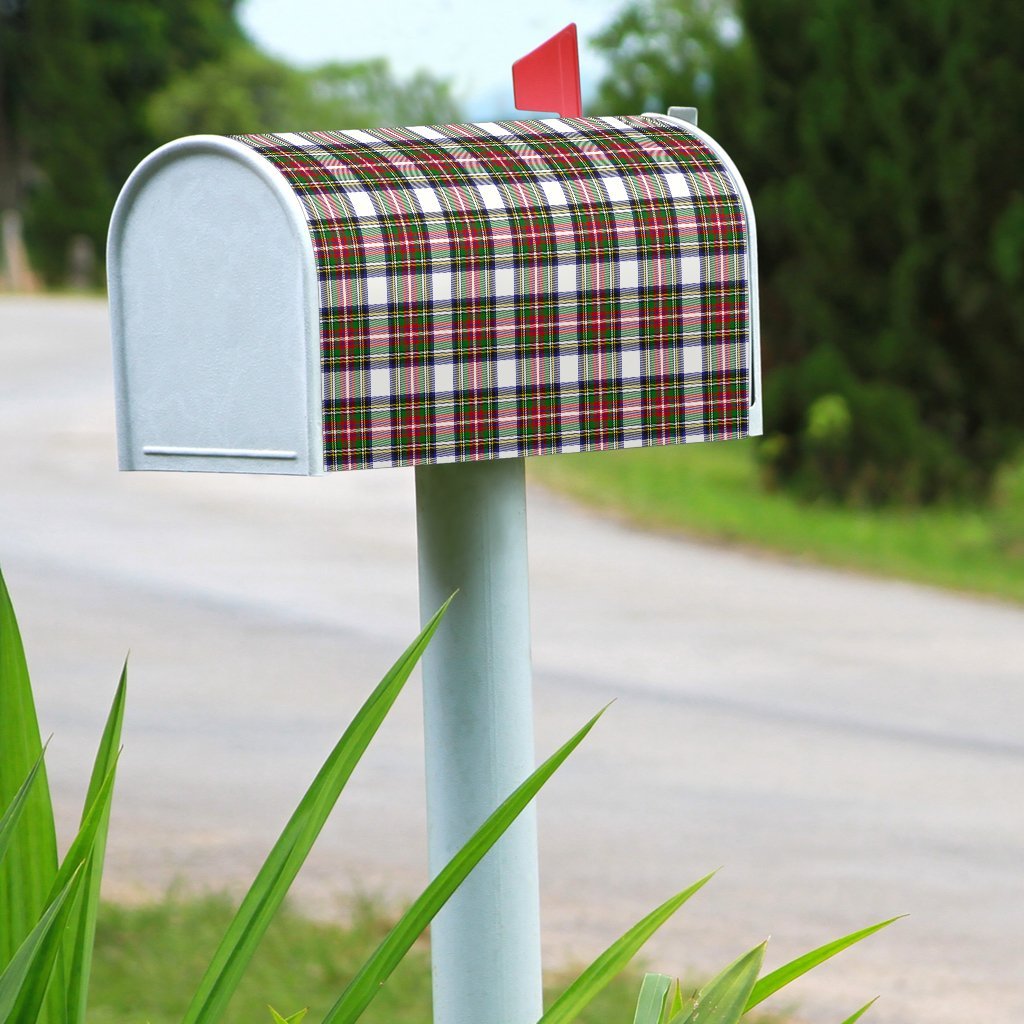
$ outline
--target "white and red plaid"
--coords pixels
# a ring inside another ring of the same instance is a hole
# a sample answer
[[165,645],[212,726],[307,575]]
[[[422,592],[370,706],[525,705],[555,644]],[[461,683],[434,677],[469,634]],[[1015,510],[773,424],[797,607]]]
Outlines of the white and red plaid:
[[751,271],[746,210],[736,183],[713,149],[683,126],[649,117],[607,117],[238,137],[283,173],[306,211],[320,282],[325,467],[346,469],[482,459],[746,437],[750,402]]

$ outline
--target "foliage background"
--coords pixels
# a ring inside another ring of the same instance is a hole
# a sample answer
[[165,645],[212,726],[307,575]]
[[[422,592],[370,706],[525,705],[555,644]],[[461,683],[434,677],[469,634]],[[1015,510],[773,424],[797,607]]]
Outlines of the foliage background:
[[1024,375],[1024,197],[1021,187],[1024,139],[1019,129],[1024,101],[1024,7],[1006,0],[928,0],[736,0],[644,0],[629,5],[599,40],[614,68],[594,107],[611,114],[696,101],[703,125],[731,152],[751,190],[758,223],[768,438],[760,453],[771,480],[784,481],[806,498],[837,497],[858,504],[974,498],[988,493],[998,466],[1022,443],[1024,409],[1018,394]]
[[183,134],[206,132],[228,134],[281,130],[458,120],[461,112],[447,84],[421,71],[398,81],[385,59],[299,70],[264,53],[246,38],[237,21],[239,0],[0,0],[0,209],[20,210],[32,263],[48,284],[61,284],[67,276],[69,242],[78,235],[88,238],[95,253],[102,253],[108,220],[118,191],[133,168],[152,149]]
[[[802,501],[841,501],[853,506],[977,503],[1005,495],[1024,440],[1024,198],[1019,170],[1024,163],[1024,7],[1010,0],[887,0],[629,0],[596,42],[612,69],[587,109],[612,115],[696,102],[705,126],[732,154],[751,190],[757,215],[768,438],[757,448],[762,487],[783,487]],[[460,120],[462,110],[448,83],[423,72],[399,80],[384,59],[301,70],[261,52],[238,27],[238,0],[0,0],[0,210],[20,210],[33,265],[50,286],[68,280],[70,243],[84,238],[100,254],[114,197],[135,164],[154,147],[179,135]],[[100,283],[99,258],[85,271]]]

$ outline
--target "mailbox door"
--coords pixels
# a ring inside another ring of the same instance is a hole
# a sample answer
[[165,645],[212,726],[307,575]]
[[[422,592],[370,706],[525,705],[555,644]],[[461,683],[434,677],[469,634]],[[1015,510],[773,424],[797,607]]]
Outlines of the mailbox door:
[[121,194],[111,227],[109,265],[118,402],[119,458],[123,469],[308,474],[322,472],[319,336],[319,306],[310,239],[299,203],[277,174],[245,148],[229,139],[196,137],[161,148],[139,167]]

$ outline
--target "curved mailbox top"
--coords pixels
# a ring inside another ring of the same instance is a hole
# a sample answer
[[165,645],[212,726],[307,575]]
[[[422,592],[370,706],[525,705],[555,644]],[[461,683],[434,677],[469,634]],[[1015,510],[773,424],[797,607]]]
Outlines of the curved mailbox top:
[[[222,335],[255,303],[268,305],[263,323],[283,304],[265,294],[273,275],[251,275],[246,263],[262,260],[258,216],[232,185],[219,204],[199,194],[218,187],[210,153],[270,168],[267,203],[293,224],[287,248],[303,266],[286,274],[295,326],[276,321],[275,331],[303,335],[291,345],[307,359],[307,391],[293,400],[304,409],[310,451],[291,467],[274,462],[274,437],[254,432],[249,440],[176,430],[173,412],[160,421],[174,444],[162,445],[124,424],[121,463],[136,468],[217,468],[296,472],[420,464],[736,438],[760,432],[754,231],[747,192],[730,161],[713,141],[689,124],[659,115],[566,119],[182,140],[164,163],[205,153],[209,166],[166,194],[192,190],[188,216],[216,223],[195,226],[185,248],[225,248],[181,286],[200,307],[188,335],[203,334],[203,310],[222,301],[240,312],[211,316]],[[152,235],[177,230],[164,201],[133,221],[133,209],[160,172],[143,164],[122,195],[111,236],[112,303],[128,308],[137,277]],[[133,421],[133,374],[154,400],[201,417],[202,404],[155,394],[183,379],[168,369],[148,376],[133,348],[133,323],[146,317],[137,310],[114,318],[123,418]],[[225,340],[236,363],[248,359],[244,337]],[[226,465],[196,465],[203,451],[219,453]],[[244,366],[227,387],[259,374]],[[256,353],[275,347],[271,337],[253,342]],[[249,464],[234,464],[233,455],[256,452]],[[240,222],[219,232],[216,221],[224,217]],[[173,281],[159,293],[173,307]],[[184,452],[185,465],[160,460]]]

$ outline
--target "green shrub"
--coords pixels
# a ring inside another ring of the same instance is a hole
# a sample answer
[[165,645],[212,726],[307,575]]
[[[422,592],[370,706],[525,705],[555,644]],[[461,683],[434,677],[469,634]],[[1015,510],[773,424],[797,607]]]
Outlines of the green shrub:
[[992,503],[992,521],[995,540],[999,547],[1011,558],[1024,559],[1024,451],[1017,458],[1005,464],[997,474]]
[[973,469],[951,443],[926,427],[913,393],[890,384],[860,380],[837,349],[825,344],[799,363],[776,370],[766,389],[766,405],[770,411],[770,432],[758,453],[769,483],[788,485],[807,500],[832,499],[862,506],[928,503],[950,493],[970,494],[982,485],[981,473]]

